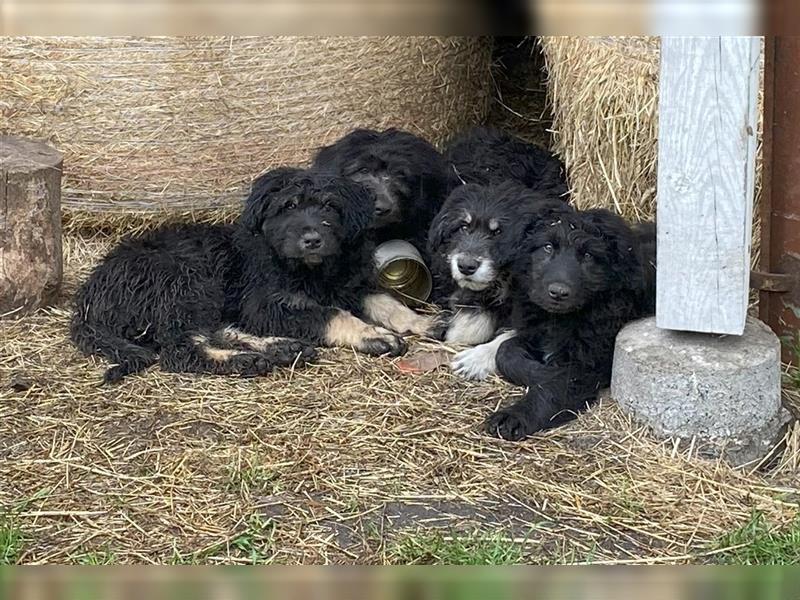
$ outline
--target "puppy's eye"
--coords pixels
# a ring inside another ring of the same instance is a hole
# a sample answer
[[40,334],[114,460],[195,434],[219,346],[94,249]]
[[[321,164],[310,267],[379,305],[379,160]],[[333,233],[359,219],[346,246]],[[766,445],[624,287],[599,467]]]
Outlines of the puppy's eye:
[[285,206],[287,210],[292,210],[296,209],[298,204],[296,200],[293,200],[288,203]]
[[496,236],[500,234],[501,233],[501,229],[499,228],[497,228],[493,230],[492,229],[491,234],[492,236]]
[[589,252],[585,252],[583,256],[584,260],[591,260],[595,257]]
[[370,169],[367,167],[362,167],[356,171],[360,174],[368,174],[370,173]]
[[550,254],[552,253],[554,249],[553,245],[548,243],[543,246],[543,251],[544,249],[545,253]]
[[322,225],[325,227],[331,227],[331,223],[328,221],[322,221]]
[[469,225],[465,223],[461,225],[460,230],[463,231],[468,231],[469,227]]

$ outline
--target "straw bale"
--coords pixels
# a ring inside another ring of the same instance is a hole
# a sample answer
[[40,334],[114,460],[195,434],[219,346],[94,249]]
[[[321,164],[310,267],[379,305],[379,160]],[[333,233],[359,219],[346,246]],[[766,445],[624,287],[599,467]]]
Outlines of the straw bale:
[[[633,220],[653,218],[655,214],[659,63],[660,44],[657,37],[545,37],[539,39],[547,62],[549,99],[553,112],[554,148],[566,164],[575,203],[583,207],[608,207]],[[756,169],[756,207],[754,211],[753,262],[757,265],[759,234],[758,205],[761,187],[760,172],[761,119],[759,118],[757,135],[759,150]]]
[[490,91],[490,44],[487,38],[391,37],[265,37],[109,38],[29,37],[0,39],[0,132],[46,139],[66,155],[62,207],[81,224],[104,222],[96,213],[125,216],[134,211],[150,217],[178,212],[183,217],[210,208],[214,219],[227,219],[257,174],[275,165],[306,163],[315,148],[358,126],[405,128],[438,143],[460,128],[485,118]]

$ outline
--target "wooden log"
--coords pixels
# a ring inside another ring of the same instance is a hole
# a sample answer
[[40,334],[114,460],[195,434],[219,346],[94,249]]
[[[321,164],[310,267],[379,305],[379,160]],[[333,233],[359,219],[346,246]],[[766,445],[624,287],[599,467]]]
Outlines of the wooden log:
[[53,300],[57,294],[62,280],[62,251],[60,206],[61,188],[62,156],[58,151],[43,143],[11,136],[0,136],[0,318],[22,316]]
[[666,37],[662,39],[659,111],[657,202],[658,255],[656,320],[658,327],[676,330],[742,335],[748,304],[755,154],[755,140],[759,60],[762,45],[758,37]]

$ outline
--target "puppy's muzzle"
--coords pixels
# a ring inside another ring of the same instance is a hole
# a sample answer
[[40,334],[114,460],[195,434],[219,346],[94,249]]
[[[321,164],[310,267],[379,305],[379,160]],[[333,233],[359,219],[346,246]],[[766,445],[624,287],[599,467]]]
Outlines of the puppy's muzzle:
[[450,257],[451,275],[460,287],[478,291],[483,290],[495,280],[496,276],[496,272],[493,261],[491,259],[464,253],[458,253]]
[[321,235],[315,231],[303,233],[298,242],[301,250],[308,251],[320,250],[323,245],[323,240]]
[[564,301],[569,299],[572,295],[572,291],[571,287],[563,283],[551,283],[548,287],[548,294],[553,300],[558,301]]
[[471,257],[466,257],[462,256],[457,259],[456,264],[459,272],[465,276],[470,276],[474,274],[479,268],[481,263],[477,260]]

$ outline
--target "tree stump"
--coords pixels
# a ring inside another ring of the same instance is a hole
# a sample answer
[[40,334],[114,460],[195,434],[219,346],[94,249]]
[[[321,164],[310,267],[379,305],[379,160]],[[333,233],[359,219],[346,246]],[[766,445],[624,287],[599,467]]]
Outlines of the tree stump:
[[11,136],[0,136],[0,318],[22,316],[53,300],[58,292],[62,278],[62,251],[60,206],[62,157],[58,151],[43,143]]

